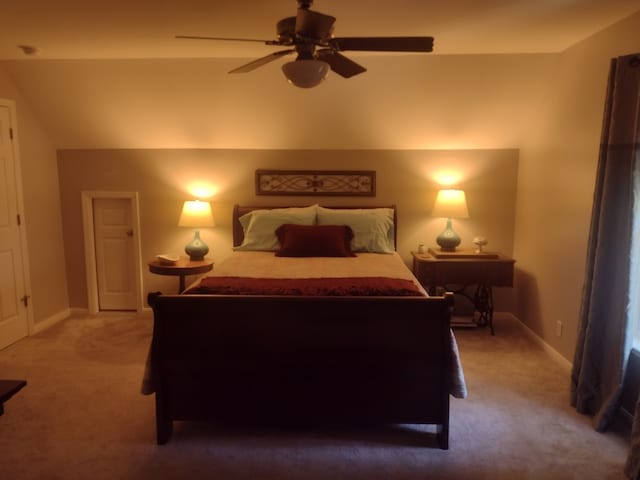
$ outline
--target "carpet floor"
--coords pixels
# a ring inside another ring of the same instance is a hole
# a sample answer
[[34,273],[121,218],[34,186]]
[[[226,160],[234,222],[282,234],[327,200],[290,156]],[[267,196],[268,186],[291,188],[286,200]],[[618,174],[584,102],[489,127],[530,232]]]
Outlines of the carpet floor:
[[531,479],[621,479],[628,444],[625,436],[615,432],[598,433],[593,430],[589,418],[576,413],[568,403],[569,372],[527,335],[518,322],[508,316],[496,315],[496,335],[492,337],[486,329],[456,329],[469,394],[465,400],[451,399],[450,450],[420,447],[420,427],[403,426],[369,429],[306,429],[270,430],[177,423],[171,441],[162,447],[155,444],[154,397],[140,395],[140,384],[152,328],[151,315],[101,314],[97,316],[74,316],[0,351],[0,379],[27,379],[28,385],[5,404],[5,414],[0,417],[0,479],[24,480],[29,479],[264,479],[468,479],[472,480]]

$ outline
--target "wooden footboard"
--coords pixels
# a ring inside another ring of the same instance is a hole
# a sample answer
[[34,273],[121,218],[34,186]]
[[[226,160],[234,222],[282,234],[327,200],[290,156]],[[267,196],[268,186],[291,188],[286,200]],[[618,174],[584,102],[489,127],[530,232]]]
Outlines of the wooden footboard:
[[211,421],[314,425],[339,424],[432,424],[437,426],[437,441],[441,448],[448,448],[451,337],[449,323],[452,297],[315,297],[188,295],[162,295],[158,293],[148,296],[155,316],[151,359],[152,377],[156,392],[157,443],[166,444],[171,434],[173,421]]

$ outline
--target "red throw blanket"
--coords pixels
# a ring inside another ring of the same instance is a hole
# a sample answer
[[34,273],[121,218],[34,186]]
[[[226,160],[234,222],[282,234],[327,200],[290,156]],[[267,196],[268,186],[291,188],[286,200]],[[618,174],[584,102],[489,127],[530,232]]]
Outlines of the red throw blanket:
[[411,280],[380,277],[318,278],[311,278],[293,279],[234,277],[204,277],[198,285],[187,290],[184,294],[213,294],[236,295],[299,295],[322,296],[424,296],[421,291]]

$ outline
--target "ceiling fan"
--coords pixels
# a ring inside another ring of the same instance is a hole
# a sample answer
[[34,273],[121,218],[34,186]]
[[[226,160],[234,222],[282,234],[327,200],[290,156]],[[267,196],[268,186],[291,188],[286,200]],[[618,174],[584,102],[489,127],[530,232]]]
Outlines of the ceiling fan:
[[433,48],[433,37],[332,37],[336,17],[310,10],[313,0],[298,0],[297,15],[285,18],[276,23],[277,40],[269,40],[178,35],[175,38],[188,39],[226,41],[260,42],[270,46],[284,46],[289,48],[271,53],[232,70],[228,73],[246,73],[287,55],[297,53],[296,59],[283,65],[282,69],[289,82],[299,87],[306,88],[314,87],[324,80],[330,70],[345,78],[349,78],[367,71],[364,67],[344,56],[339,52],[346,51],[413,52],[431,52]]

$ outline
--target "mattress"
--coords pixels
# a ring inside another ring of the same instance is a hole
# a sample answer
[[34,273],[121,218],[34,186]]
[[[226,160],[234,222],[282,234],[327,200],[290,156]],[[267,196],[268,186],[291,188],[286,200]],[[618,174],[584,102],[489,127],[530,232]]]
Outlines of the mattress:
[[[389,254],[371,253],[359,253],[354,257],[276,257],[273,252],[251,251],[235,251],[223,261],[214,265],[214,269],[206,276],[292,279],[311,278],[379,277],[409,280],[425,295],[428,295],[398,253]],[[199,280],[188,287],[190,288],[197,286]]]

